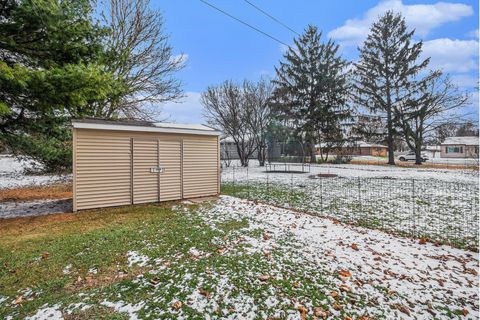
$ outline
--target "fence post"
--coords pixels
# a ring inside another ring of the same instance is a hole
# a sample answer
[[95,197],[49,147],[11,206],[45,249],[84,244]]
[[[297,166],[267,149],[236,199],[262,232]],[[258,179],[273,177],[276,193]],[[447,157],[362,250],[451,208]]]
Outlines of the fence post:
[[[361,193],[361,177],[358,177],[358,196],[359,210],[359,214],[362,214],[362,210]],[[352,219],[350,216],[350,221],[352,221]]]
[[232,166],[232,177],[233,183],[232,192],[234,196],[236,196],[235,191],[235,166],[236,165]]
[[321,214],[323,214],[323,182],[320,172],[318,178],[319,176],[320,186],[320,196],[321,200],[320,209]]
[[249,187],[250,189],[249,177],[249,173],[248,166],[246,167],[246,171],[247,187],[247,200],[251,199],[250,198],[250,192]]
[[416,235],[416,218],[415,201],[415,181],[412,177],[412,203],[413,219],[413,223],[412,236],[415,237]]
[[291,208],[295,207],[292,205],[292,201],[293,195],[292,197],[293,189],[293,173],[291,173],[290,189],[289,198],[290,198],[289,201],[289,207]]

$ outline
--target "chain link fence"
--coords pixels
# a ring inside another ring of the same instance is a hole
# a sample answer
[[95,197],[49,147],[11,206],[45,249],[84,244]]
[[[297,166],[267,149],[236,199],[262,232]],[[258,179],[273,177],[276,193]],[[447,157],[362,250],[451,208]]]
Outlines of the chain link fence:
[[317,215],[336,219],[340,221],[405,236],[420,238],[427,238],[431,240],[473,250],[478,250],[478,232],[479,196],[478,184],[445,181],[432,179],[428,180],[382,178],[345,178],[327,174],[321,175],[278,173],[265,173],[261,176],[249,176],[248,168],[236,169],[231,167],[231,171],[223,175],[222,188],[223,193],[251,200],[255,200],[282,207],[294,209]]

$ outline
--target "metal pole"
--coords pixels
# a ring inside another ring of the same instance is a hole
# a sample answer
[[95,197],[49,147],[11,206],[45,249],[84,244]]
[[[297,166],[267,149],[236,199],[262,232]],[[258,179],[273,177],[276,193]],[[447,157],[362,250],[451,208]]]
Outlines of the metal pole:
[[415,201],[415,181],[416,180],[412,179],[412,201],[413,219],[413,225],[412,236],[415,236],[416,232],[416,218]]

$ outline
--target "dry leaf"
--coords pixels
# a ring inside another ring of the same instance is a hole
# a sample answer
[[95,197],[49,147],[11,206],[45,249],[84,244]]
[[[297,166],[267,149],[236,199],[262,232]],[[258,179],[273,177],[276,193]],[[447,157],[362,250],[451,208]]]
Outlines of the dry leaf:
[[261,275],[257,277],[262,281],[268,281],[266,280],[270,279],[270,275]]
[[344,320],[353,320],[351,317],[345,316]]
[[333,308],[338,311],[343,309],[343,307],[339,304],[336,302],[333,304]]
[[340,276],[345,277],[350,277],[352,276],[350,271],[346,270],[341,270],[338,272]]
[[42,253],[42,259],[48,259],[49,255],[49,252],[46,252],[46,251]]
[[301,320],[305,320],[306,318],[307,312],[308,314],[308,309],[304,306],[300,306],[296,309],[300,312],[300,316]]
[[421,238],[418,243],[422,245],[425,245],[427,243],[427,239],[425,238]]
[[351,290],[349,286],[345,284],[340,284],[339,287],[340,291],[346,292],[350,292]]
[[462,312],[464,316],[466,316],[470,313],[469,312],[467,309],[463,309]]
[[297,288],[301,285],[297,282],[295,280],[292,284],[292,287]]
[[209,291],[203,289],[199,289],[200,294],[205,297],[208,298],[210,297],[210,292],[207,292]]
[[397,309],[403,313],[404,313],[410,316],[410,310],[406,307],[401,305],[397,305]]
[[265,233],[263,235],[263,239],[265,240],[269,240],[271,238],[269,234]]
[[338,292],[337,291],[333,291],[329,294],[334,298],[336,298],[338,296]]
[[15,299],[14,303],[17,304],[21,304],[23,301],[23,295],[21,295]]
[[352,243],[351,246],[352,249],[358,251],[359,249],[357,244],[356,243]]
[[328,312],[326,311],[321,307],[317,307],[313,309],[314,316],[317,317],[324,318],[328,317]]
[[217,251],[218,254],[222,255],[226,250],[226,248],[218,248]]
[[176,310],[179,310],[182,306],[182,302],[180,301],[176,301],[176,302],[172,304],[172,308]]

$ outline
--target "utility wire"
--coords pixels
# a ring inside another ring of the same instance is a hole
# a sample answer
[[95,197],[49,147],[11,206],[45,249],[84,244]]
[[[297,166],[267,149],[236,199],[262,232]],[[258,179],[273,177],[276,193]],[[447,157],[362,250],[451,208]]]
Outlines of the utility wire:
[[265,11],[254,4],[248,0],[243,0],[248,4],[268,17],[281,25],[295,34],[299,36],[301,35],[287,25]]
[[215,6],[204,0],[199,0],[205,4],[227,16],[256,31],[285,46],[290,47],[289,45],[275,37],[261,30],[256,27],[249,24],[250,23],[245,22],[242,20]]

